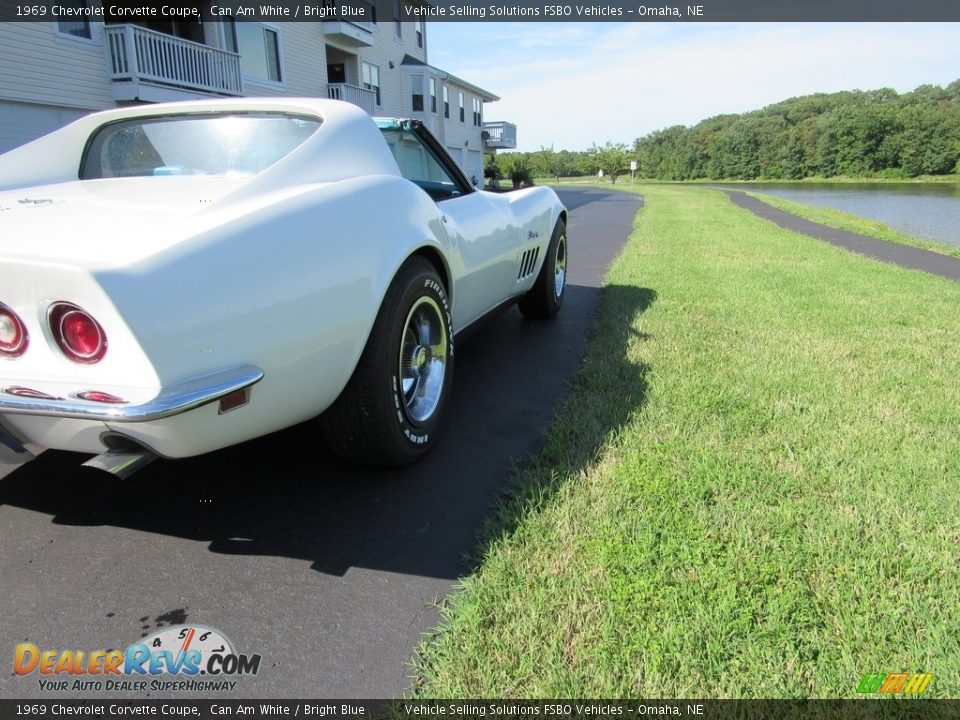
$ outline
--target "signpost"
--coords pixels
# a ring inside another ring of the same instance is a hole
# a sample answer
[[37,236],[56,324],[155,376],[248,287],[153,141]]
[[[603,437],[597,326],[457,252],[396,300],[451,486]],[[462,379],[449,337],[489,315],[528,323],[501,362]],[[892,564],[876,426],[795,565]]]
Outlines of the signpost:
[[633,160],[630,162],[631,178],[631,188],[633,188],[635,179],[635,175],[638,165],[637,160]]

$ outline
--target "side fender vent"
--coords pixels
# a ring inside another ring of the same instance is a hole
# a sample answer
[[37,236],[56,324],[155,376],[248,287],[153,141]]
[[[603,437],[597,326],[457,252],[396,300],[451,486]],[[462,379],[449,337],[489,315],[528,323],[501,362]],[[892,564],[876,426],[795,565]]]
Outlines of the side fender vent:
[[517,280],[520,281],[530,276],[533,272],[536,266],[539,255],[539,246],[538,247],[525,251],[521,257],[519,270]]

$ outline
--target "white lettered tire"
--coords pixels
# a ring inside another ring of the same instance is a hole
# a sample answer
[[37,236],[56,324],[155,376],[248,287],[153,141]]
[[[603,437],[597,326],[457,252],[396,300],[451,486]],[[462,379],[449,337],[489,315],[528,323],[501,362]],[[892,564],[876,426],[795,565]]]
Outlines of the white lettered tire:
[[386,294],[364,351],[347,386],[335,402],[320,418],[322,432],[331,449],[345,459],[358,463],[400,466],[414,462],[433,446],[449,399],[453,370],[453,343],[448,295],[434,266],[423,257],[413,256],[401,267]]
[[556,223],[541,270],[533,286],[518,302],[519,309],[525,316],[533,318],[553,318],[560,312],[567,284],[568,247],[565,221],[561,217]]

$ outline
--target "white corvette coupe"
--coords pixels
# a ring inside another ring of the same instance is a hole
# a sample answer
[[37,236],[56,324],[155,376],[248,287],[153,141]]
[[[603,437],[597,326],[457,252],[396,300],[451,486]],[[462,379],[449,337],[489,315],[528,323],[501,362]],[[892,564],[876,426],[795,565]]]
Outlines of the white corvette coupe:
[[329,446],[347,459],[396,466],[414,461],[433,445],[451,390],[455,336],[489,313],[515,302],[526,316],[552,318],[562,306],[567,266],[566,211],[552,190],[536,187],[498,195],[476,190],[431,134],[416,121],[375,119],[345,102],[307,99],[236,99],[144,106],[93,114],[0,157],[0,423],[19,442],[98,455],[88,463],[124,477],[155,457],[182,458],[212,451],[315,418]]

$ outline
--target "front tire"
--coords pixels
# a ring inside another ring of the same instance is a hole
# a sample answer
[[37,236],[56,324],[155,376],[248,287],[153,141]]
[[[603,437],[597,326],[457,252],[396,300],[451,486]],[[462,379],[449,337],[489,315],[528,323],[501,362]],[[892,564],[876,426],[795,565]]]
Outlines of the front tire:
[[567,282],[567,239],[565,222],[561,217],[557,222],[540,272],[533,286],[518,302],[519,309],[525,316],[533,318],[552,318],[561,310]]
[[434,444],[449,396],[453,369],[453,345],[449,304],[446,291],[436,269],[423,257],[412,257],[401,267],[387,292],[365,348],[352,377],[338,399],[320,418],[321,431],[329,446],[341,457],[356,463],[399,466],[410,464],[427,452]]

